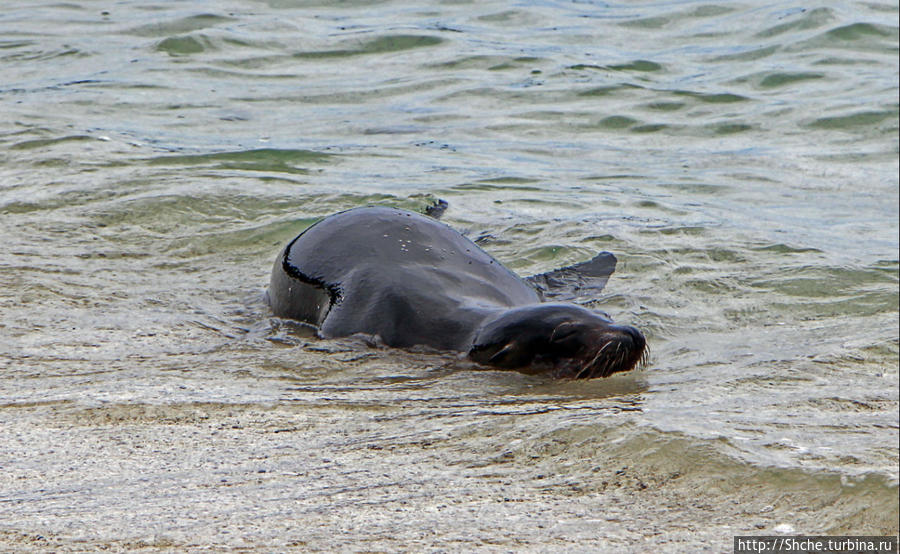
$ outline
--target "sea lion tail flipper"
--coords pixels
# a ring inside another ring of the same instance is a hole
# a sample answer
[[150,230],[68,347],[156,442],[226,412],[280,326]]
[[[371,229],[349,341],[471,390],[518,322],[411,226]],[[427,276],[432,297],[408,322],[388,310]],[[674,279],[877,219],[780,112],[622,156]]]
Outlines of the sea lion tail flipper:
[[443,215],[444,211],[448,208],[449,204],[445,200],[441,199],[437,199],[429,206],[425,208],[425,214],[435,219],[439,219]]
[[545,300],[562,301],[571,301],[577,298],[582,298],[596,295],[603,289],[615,269],[617,261],[616,257],[610,252],[602,252],[590,260],[548,272],[525,278],[529,283],[534,286]]

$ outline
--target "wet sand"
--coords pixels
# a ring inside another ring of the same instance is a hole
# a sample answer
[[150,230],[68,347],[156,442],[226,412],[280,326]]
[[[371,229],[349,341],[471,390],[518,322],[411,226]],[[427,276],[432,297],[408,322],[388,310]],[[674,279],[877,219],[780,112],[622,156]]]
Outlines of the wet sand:
[[[729,551],[733,535],[791,533],[897,534],[897,487],[876,476],[853,479],[823,472],[753,467],[697,440],[659,432],[640,424],[642,392],[639,375],[608,379],[609,397],[547,401],[545,382],[502,372],[450,371],[419,379],[394,375],[377,377],[391,397],[364,396],[350,384],[330,385],[282,375],[228,374],[218,393],[231,402],[184,401],[213,371],[175,372],[153,384],[154,403],[124,400],[97,402],[64,385],[55,391],[58,401],[8,404],[0,407],[2,445],[0,549],[11,551],[228,550],[377,551]],[[473,397],[471,388],[457,397],[444,393],[463,382],[497,384],[509,379],[524,384],[519,394]],[[373,389],[385,351],[374,351],[354,363]],[[90,387],[101,396],[110,383],[125,385],[126,375]],[[404,358],[410,371],[414,356]]]

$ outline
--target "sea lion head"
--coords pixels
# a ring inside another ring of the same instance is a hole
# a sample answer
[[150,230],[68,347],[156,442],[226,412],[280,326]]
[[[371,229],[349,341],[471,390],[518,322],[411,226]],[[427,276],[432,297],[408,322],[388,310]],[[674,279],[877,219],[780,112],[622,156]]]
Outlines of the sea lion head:
[[608,317],[576,305],[546,303],[510,309],[486,321],[476,333],[468,356],[476,362],[506,369],[515,369],[531,373],[550,372],[559,377],[582,378],[605,377],[617,372],[629,371],[646,358],[646,341],[642,333],[634,327],[614,324]]

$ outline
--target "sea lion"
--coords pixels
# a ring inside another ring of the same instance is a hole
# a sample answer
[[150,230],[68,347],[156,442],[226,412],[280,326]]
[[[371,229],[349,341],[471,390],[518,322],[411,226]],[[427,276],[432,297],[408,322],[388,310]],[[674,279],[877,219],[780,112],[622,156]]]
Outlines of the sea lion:
[[331,338],[362,334],[378,337],[383,344],[401,348],[422,345],[441,350],[464,352],[477,363],[531,373],[548,372],[558,377],[593,378],[633,369],[644,358],[646,341],[638,329],[614,324],[608,317],[571,303],[559,302],[602,289],[615,267],[616,258],[607,251],[584,263],[524,279],[518,277],[473,242],[432,217],[390,207],[361,207],[334,214],[310,226],[285,246],[274,265],[267,297],[275,316],[299,320],[315,327],[320,338]]

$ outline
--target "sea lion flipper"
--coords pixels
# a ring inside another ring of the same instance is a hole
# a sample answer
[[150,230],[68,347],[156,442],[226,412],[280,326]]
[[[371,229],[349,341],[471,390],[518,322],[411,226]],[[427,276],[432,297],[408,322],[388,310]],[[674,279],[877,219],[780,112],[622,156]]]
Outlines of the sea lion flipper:
[[277,317],[294,319],[317,327],[327,315],[336,298],[337,290],[336,286],[328,286],[325,282],[309,277],[287,260],[286,255],[289,250],[285,249],[280,256],[273,269],[269,288],[266,292],[265,299]]
[[544,300],[563,301],[569,301],[581,297],[594,296],[602,290],[615,269],[617,261],[616,257],[610,252],[602,252],[590,260],[537,275],[531,276],[525,279],[539,291]]
[[443,214],[448,207],[449,206],[448,202],[442,199],[437,199],[429,206],[425,208],[425,214],[435,219],[439,219]]

